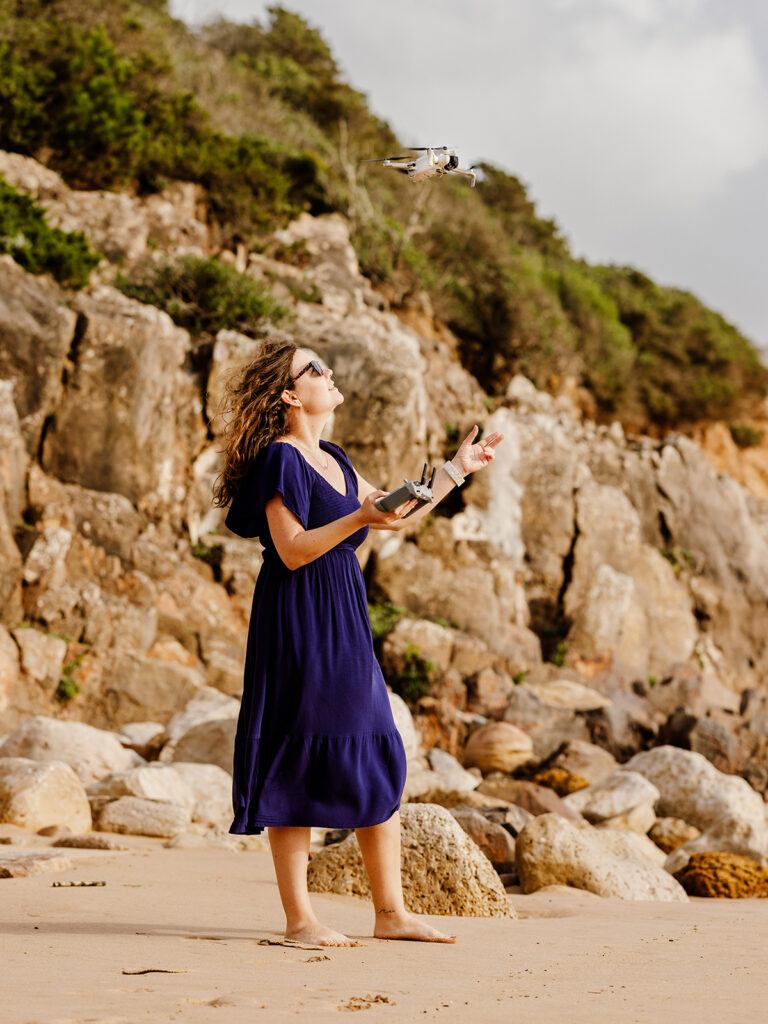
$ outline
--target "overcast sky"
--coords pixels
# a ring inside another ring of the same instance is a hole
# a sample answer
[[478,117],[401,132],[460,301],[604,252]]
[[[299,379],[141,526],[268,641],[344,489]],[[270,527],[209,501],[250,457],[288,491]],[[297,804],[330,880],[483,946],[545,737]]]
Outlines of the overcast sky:
[[[457,146],[465,164],[485,159],[520,177],[543,215],[554,217],[575,254],[594,262],[632,263],[660,283],[689,289],[768,352],[768,0],[283,0],[321,30],[351,85],[367,93],[372,110],[390,122],[405,144]],[[268,3],[257,0],[170,0],[171,13],[193,24],[221,15],[235,21],[264,21]]]

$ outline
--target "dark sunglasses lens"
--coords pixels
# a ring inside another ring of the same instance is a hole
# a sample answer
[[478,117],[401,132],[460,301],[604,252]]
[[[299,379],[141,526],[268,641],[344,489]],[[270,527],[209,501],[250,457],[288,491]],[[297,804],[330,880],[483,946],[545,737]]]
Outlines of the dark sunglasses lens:
[[309,365],[317,376],[323,376],[323,368],[320,363],[316,360],[312,360]]

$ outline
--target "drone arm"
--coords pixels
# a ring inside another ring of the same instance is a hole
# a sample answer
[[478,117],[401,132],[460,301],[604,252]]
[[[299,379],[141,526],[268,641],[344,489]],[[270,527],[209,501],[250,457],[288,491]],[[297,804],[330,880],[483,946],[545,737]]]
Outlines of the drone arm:
[[445,173],[456,174],[469,178],[470,183],[470,187],[475,187],[476,181],[476,175],[475,171],[461,168],[455,168],[451,169],[447,169]]

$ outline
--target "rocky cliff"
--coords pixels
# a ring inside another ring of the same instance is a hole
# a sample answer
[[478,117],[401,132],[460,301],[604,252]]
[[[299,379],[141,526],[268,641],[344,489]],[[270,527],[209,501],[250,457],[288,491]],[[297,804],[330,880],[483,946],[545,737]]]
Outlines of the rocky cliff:
[[[679,435],[656,441],[590,422],[566,393],[554,398],[517,376],[502,395],[488,396],[460,363],[456,340],[433,316],[426,300],[395,311],[360,273],[342,216],[303,216],[276,236],[275,252],[302,252],[293,264],[243,250],[219,257],[268,285],[292,314],[280,329],[332,365],[345,400],[328,429],[368,479],[386,488],[446,455],[473,422],[506,435],[494,464],[453,495],[424,526],[396,535],[372,533],[360,553],[371,597],[407,610],[391,639],[384,663],[393,679],[417,661],[424,675],[416,719],[427,748],[436,744],[459,753],[478,716],[507,720],[531,734],[542,758],[566,738],[598,739],[622,759],[665,738],[693,748],[766,788],[764,705],[768,660],[764,623],[768,593],[768,503],[716,468],[698,445]],[[0,175],[41,202],[51,224],[82,231],[104,257],[88,288],[75,294],[0,257],[0,732],[9,732],[33,714],[76,719],[107,729],[147,719],[165,724],[203,686],[239,693],[249,601],[260,562],[258,544],[229,535],[209,496],[219,469],[220,406],[225,376],[253,354],[260,340],[221,330],[201,358],[199,346],[165,312],[128,298],[114,287],[115,275],[140,261],[192,252],[207,256],[211,245],[200,192],[179,184],[147,199],[117,193],[72,191],[57,175],[28,158],[0,153]]]

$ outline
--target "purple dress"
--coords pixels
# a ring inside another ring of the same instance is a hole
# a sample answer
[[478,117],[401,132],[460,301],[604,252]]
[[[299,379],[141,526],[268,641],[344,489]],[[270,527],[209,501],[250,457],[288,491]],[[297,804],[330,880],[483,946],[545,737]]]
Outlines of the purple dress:
[[265,826],[363,827],[385,822],[399,807],[407,769],[403,742],[395,726],[383,675],[373,651],[364,580],[354,551],[368,536],[367,525],[316,559],[292,571],[280,560],[269,532],[264,504],[277,493],[306,529],[317,528],[359,509],[355,471],[342,447],[322,440],[319,446],[342,465],[347,490],[343,496],[288,442],[273,442],[260,451],[232,503],[224,523],[233,532],[243,537],[259,537],[264,546],[263,563],[257,579],[250,618],[244,673],[244,687],[234,746],[232,834],[259,834]]

